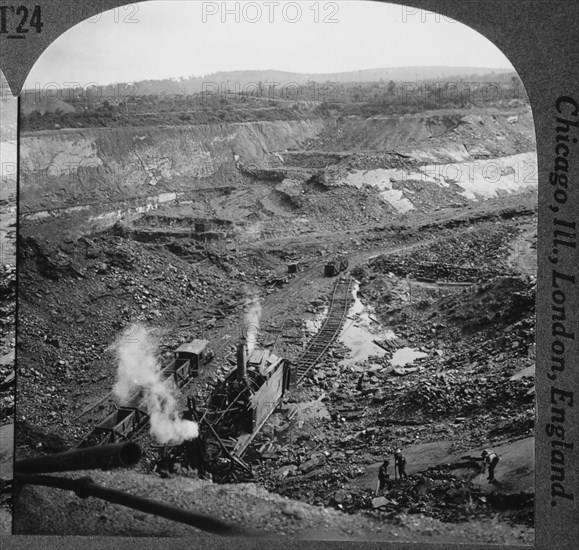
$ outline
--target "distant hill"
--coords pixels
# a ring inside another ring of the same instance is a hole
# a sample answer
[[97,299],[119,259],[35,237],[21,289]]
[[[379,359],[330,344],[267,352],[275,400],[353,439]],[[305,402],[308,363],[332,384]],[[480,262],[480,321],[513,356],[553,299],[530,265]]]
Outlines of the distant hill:
[[459,78],[511,74],[515,71],[508,69],[500,69],[473,67],[426,66],[422,67],[408,67],[380,68],[334,73],[299,73],[271,70],[254,70],[219,72],[194,79],[209,82],[254,82],[265,81],[285,83],[293,82],[302,84],[309,81],[320,82],[337,82],[341,83],[391,81],[416,81],[445,79],[455,77]]
[[[193,75],[189,78],[135,81],[136,95],[166,93],[176,93],[191,94],[201,92],[211,84],[215,84],[222,88],[234,91],[260,83],[275,83],[281,86],[292,84],[305,84],[309,82],[360,83],[387,81],[392,80],[396,82],[455,79],[488,81],[516,74],[514,70],[506,69],[471,67],[426,66],[428,67],[410,67],[382,68],[334,73],[301,73],[272,70],[250,70],[218,72],[199,77]],[[114,87],[104,87],[109,89],[114,92]]]
[[[326,83],[363,83],[384,81],[405,82],[436,80],[450,81],[456,80],[488,82],[493,81],[506,81],[516,74],[514,70],[507,69],[472,67],[427,66],[423,67],[402,67],[369,69],[335,73],[301,73],[272,70],[258,70],[224,71],[202,76],[195,76],[166,79],[144,80],[132,83],[124,88],[125,83],[102,86],[102,96],[178,94],[193,94],[212,89],[211,84],[218,86],[220,90],[238,91],[257,85],[261,82],[264,86],[268,83],[282,86],[292,84],[304,85],[309,82]],[[50,105],[38,104],[33,107],[29,98],[32,92],[25,90],[25,112],[48,110],[52,112],[59,107],[65,113],[67,105]],[[67,96],[61,95],[62,99],[66,100]]]

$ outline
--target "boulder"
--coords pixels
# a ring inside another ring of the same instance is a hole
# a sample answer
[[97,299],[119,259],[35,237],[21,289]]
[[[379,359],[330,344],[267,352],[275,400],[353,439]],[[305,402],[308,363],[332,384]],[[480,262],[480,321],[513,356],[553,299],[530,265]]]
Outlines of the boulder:
[[379,508],[388,505],[391,501],[384,497],[377,497],[373,499],[372,500],[372,504],[373,508]]

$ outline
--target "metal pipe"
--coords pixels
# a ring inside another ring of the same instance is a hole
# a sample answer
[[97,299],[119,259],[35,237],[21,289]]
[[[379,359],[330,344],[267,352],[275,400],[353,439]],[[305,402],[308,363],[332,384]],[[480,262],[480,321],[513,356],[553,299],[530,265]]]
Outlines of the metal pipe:
[[265,536],[265,534],[224,522],[205,514],[197,513],[149,499],[129,494],[122,491],[107,488],[97,484],[89,477],[75,479],[38,475],[26,475],[16,473],[15,478],[18,482],[45,486],[73,491],[81,498],[94,497],[144,512],[152,514],[192,526],[201,530],[220,535],[231,536]]
[[244,341],[242,341],[237,344],[237,380],[241,381],[243,380],[247,380],[247,349]]
[[122,443],[77,449],[61,453],[34,457],[15,461],[14,468],[16,473],[30,474],[71,471],[75,470],[106,469],[121,467],[129,467],[138,463],[141,457],[141,449],[139,445],[133,442]]

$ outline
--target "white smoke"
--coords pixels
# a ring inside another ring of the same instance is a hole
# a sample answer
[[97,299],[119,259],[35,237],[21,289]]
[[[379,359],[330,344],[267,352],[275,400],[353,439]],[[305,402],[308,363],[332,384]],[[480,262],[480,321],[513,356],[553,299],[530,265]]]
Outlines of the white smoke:
[[259,323],[261,315],[261,306],[258,294],[256,293],[251,294],[246,289],[246,297],[244,305],[245,312],[244,313],[244,318],[245,334],[247,342],[247,350],[248,356],[251,354],[255,347],[257,342],[257,337],[259,329]]
[[113,388],[113,392],[121,405],[128,405],[132,396],[138,393],[139,397],[139,405],[144,405],[150,417],[150,433],[158,444],[179,444],[186,440],[198,437],[198,426],[196,422],[183,420],[177,410],[177,403],[172,386],[169,381],[163,382],[161,375],[161,370],[157,357],[155,340],[147,328],[138,324],[127,327],[111,347],[116,353],[118,360],[117,380]]

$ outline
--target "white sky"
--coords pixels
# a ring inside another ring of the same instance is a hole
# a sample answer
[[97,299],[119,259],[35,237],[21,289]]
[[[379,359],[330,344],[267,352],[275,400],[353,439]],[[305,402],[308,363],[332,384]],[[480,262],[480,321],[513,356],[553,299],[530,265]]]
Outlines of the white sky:
[[[207,74],[218,71],[252,69],[272,69],[308,73],[324,73],[387,67],[440,65],[513,68],[506,57],[487,39],[465,25],[437,15],[402,6],[357,0],[332,2],[324,1],[284,2],[235,2],[180,0],[152,0],[110,10],[72,28],[53,43],[38,60],[26,82],[27,89],[50,82],[59,83],[76,82],[83,86],[92,83],[100,84]],[[324,22],[326,18],[337,22]]]

